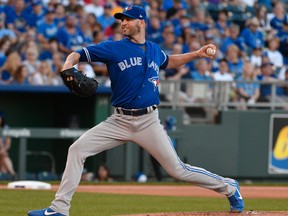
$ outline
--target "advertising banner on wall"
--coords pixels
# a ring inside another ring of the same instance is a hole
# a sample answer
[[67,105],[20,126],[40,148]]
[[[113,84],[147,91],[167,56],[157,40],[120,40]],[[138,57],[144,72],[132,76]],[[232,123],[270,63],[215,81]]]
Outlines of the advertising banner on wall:
[[269,150],[269,156],[268,173],[271,174],[288,174],[288,114],[272,114],[270,118]]

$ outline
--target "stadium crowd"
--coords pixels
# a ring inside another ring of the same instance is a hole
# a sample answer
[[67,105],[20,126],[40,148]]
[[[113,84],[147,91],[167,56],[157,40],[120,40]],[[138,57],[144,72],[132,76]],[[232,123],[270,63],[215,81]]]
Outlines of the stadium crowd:
[[[59,75],[65,57],[71,52],[85,46],[107,40],[122,40],[121,25],[114,19],[113,14],[132,4],[143,6],[146,10],[149,18],[147,25],[147,39],[157,43],[167,54],[176,53],[183,53],[198,50],[203,44],[214,43],[218,48],[215,58],[195,61],[174,70],[161,71],[160,78],[177,80],[182,79],[227,81],[240,80],[248,81],[259,80],[288,80],[288,16],[286,12],[287,0],[165,0],[126,0],[41,0],[0,0],[0,85],[63,85]],[[89,77],[107,77],[107,70],[105,64],[101,63],[81,64],[77,66]],[[247,85],[242,84],[238,88],[242,99],[252,102],[259,99],[259,84]],[[287,89],[283,86],[276,94],[283,95],[288,95]]]

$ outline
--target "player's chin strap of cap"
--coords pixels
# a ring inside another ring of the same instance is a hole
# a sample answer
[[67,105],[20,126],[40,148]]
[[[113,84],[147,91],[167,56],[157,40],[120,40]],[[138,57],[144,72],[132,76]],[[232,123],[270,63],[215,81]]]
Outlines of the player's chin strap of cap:
[[156,108],[157,110],[157,106],[155,105],[150,106],[145,108],[137,109],[127,109],[119,107],[115,107],[115,109],[116,113],[125,115],[138,116],[142,115],[147,114],[155,110]]

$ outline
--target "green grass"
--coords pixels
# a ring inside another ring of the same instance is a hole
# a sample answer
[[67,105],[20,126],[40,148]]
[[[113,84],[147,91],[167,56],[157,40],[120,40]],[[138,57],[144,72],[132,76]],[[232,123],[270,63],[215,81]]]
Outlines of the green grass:
[[[84,193],[75,193],[72,202],[72,207],[70,213],[71,216],[106,216],[113,215],[160,212],[191,212],[224,211],[228,211],[229,207],[228,202],[226,198],[204,198],[182,197],[147,196],[145,195],[118,195],[106,194]],[[28,210],[41,209],[48,206],[53,199],[55,194],[53,191],[15,190],[8,190],[0,190],[0,216],[25,216]],[[288,211],[287,199],[245,199],[246,205],[246,210],[265,211]]]

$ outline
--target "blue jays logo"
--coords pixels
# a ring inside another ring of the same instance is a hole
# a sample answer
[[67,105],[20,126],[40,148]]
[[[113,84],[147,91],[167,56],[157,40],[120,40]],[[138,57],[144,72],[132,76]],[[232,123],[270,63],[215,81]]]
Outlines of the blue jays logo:
[[125,12],[129,10],[132,10],[132,6],[129,6],[125,8],[124,11]]
[[152,83],[154,87],[154,91],[155,91],[159,84],[159,79],[156,75],[155,77],[152,77],[147,80]]

